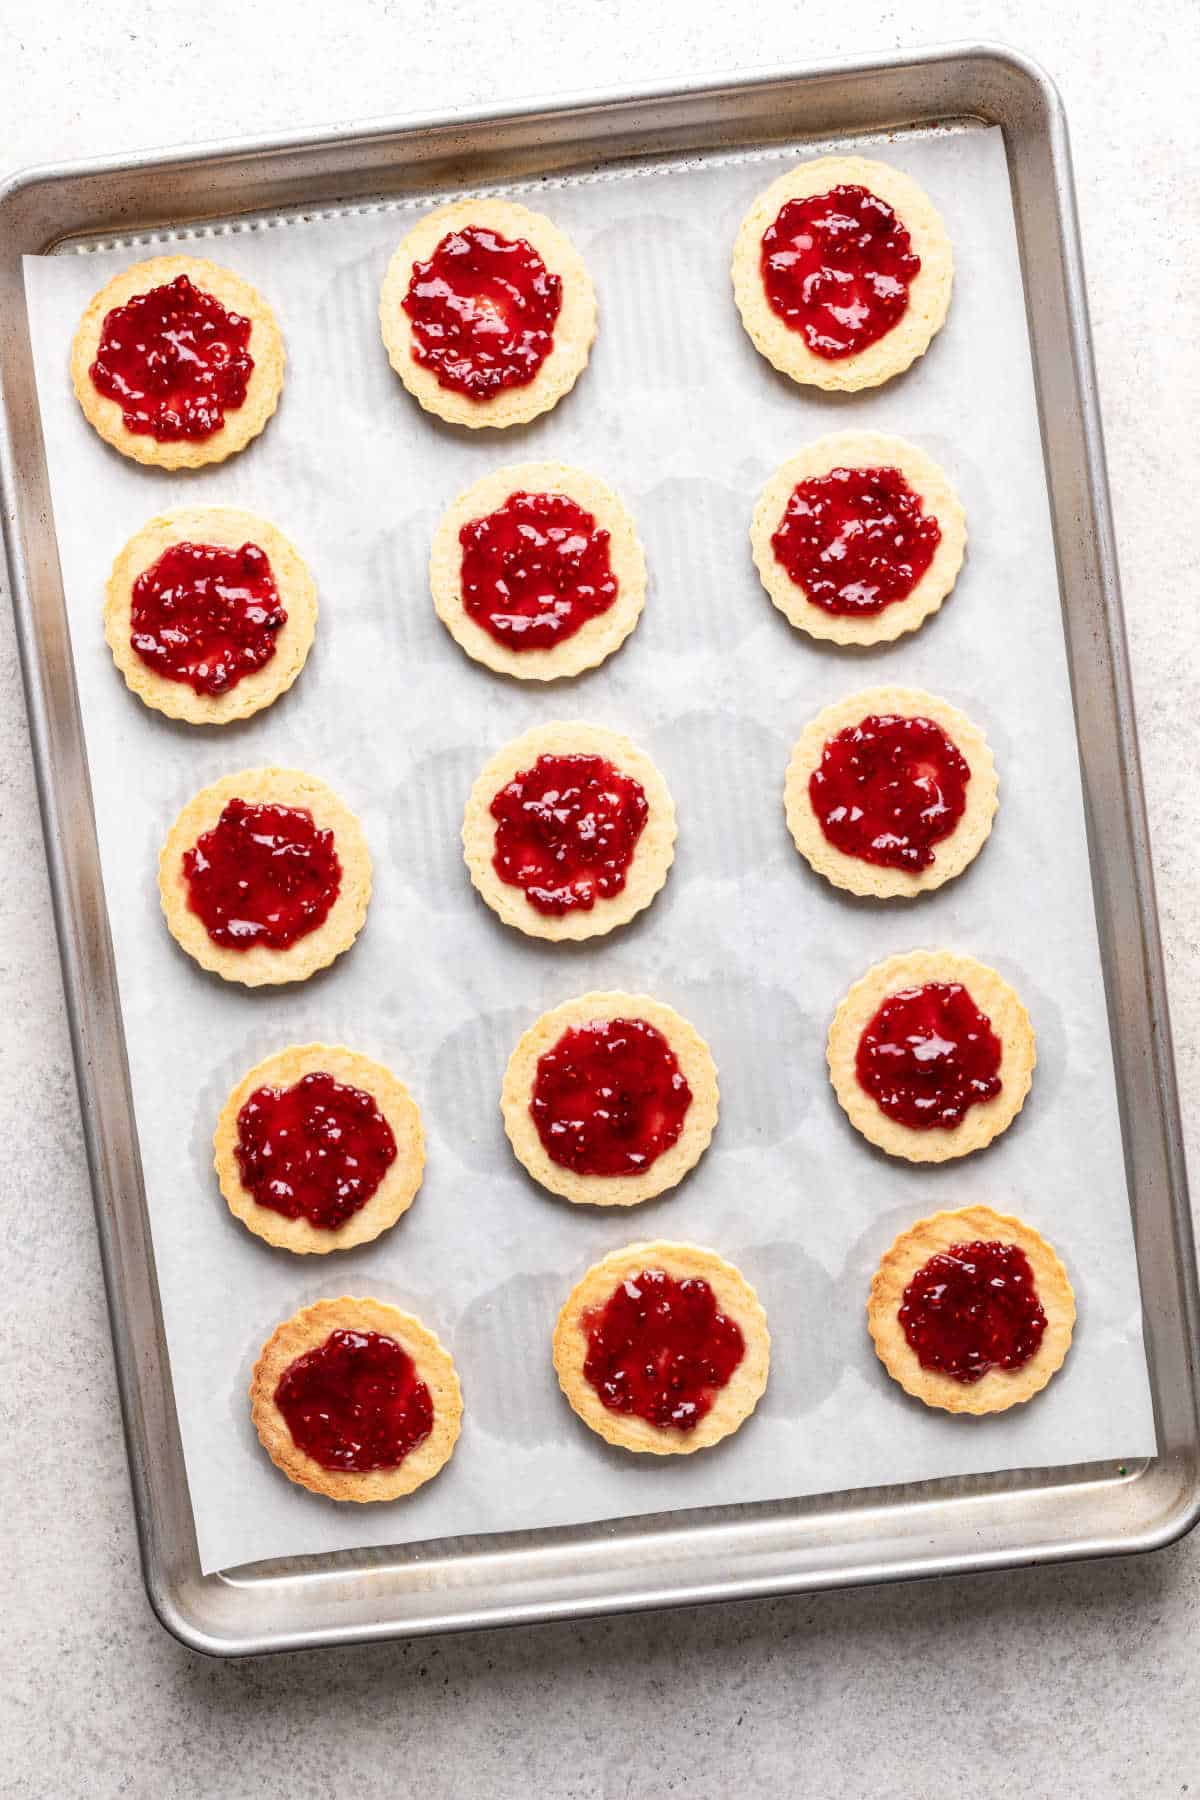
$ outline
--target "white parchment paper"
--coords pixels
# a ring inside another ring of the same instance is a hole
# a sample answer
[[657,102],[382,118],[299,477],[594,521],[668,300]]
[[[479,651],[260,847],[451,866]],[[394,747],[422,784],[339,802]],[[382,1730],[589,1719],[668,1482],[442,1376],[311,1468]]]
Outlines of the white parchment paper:
[[[388,257],[415,209],[391,207],[199,236],[198,250],[245,273],[276,306],[290,354],[281,411],[250,450],[215,470],[176,476],[144,470],[107,449],[85,424],[68,384],[67,350],[82,307],[109,275],[165,241],[29,260],[26,270],[46,442],[169,1351],[203,1566],[970,1473],[1137,1456],[1155,1448],[1048,510],[1006,168],[998,132],[899,138],[881,151],[928,187],[949,225],[958,269],[949,322],[925,359],[882,391],[830,400],[776,377],[744,336],[729,293],[728,254],[745,205],[789,160],[775,150],[525,188],[573,236],[596,280],[602,317],[591,366],[556,412],[520,432],[468,434],[441,427],[418,410],[389,370],[376,327],[377,294]],[[425,575],[429,539],[443,505],[488,468],[533,457],[573,461],[612,481],[629,502],[646,545],[652,587],[638,631],[602,669],[550,691],[493,677],[463,656],[434,617]],[[497,1110],[501,1073],[516,1036],[545,1008],[595,987],[647,990],[685,1012],[711,1042],[721,1072],[722,1116],[713,1148],[679,1190],[628,1214],[571,1208],[536,1189],[510,1157]],[[504,928],[472,893],[457,841],[464,799],[481,762],[512,735],[558,715],[628,731],[665,771],[680,814],[678,857],[664,893],[634,925],[590,946],[542,946]],[[166,721],[128,695],[102,639],[101,606],[110,559],[152,513],[192,501],[246,506],[277,522],[311,561],[322,610],[311,661],[289,696],[247,724],[204,732]],[[290,991],[248,992],[204,975],[174,946],[159,915],[155,863],[164,832],[193,791],[226,773],[274,761],[325,777],[365,821],[376,887],[363,937],[328,973]],[[725,1253],[758,1285],[774,1333],[770,1388],[737,1437],[700,1456],[659,1461],[611,1451],[576,1421],[556,1390],[549,1337],[560,1300],[593,1259],[626,1241],[689,1238]],[[808,440],[853,425],[910,436],[952,473],[969,515],[968,565],[943,611],[912,638],[859,655],[816,644],[790,628],[760,590],[746,542],[753,499],[773,467]],[[780,798],[791,742],[819,707],[883,680],[924,685],[962,707],[987,730],[1001,774],[1001,806],[991,842],[964,877],[913,905],[854,902],[812,875],[790,845]],[[882,955],[922,945],[967,950],[1000,967],[1030,1007],[1040,1046],[1032,1095],[1015,1127],[981,1157],[922,1171],[876,1155],[842,1118],[824,1072],[824,1040],[831,1012],[849,983]],[[228,1215],[211,1170],[211,1132],[226,1093],[252,1063],[288,1042],[343,1041],[391,1064],[418,1097],[429,1139],[427,1180],[410,1214],[376,1244],[319,1260],[269,1250]],[[387,1507],[338,1507],[290,1485],[259,1450],[245,1395],[257,1349],[278,1321],[316,1297],[368,1292],[418,1312],[454,1351],[466,1397],[463,1438],[447,1470],[412,1497]],[[1033,1404],[992,1420],[953,1419],[911,1403],[881,1370],[863,1327],[868,1278],[893,1235],[927,1211],[979,1201],[1027,1217],[1064,1255],[1079,1294],[1078,1338],[1063,1372]]]

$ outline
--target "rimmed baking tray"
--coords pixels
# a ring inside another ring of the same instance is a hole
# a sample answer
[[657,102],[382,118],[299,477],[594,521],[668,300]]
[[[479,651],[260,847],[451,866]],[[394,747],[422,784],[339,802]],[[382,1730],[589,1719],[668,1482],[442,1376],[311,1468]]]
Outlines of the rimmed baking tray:
[[[595,96],[450,119],[416,119],[333,136],[251,140],[190,152],[32,171],[0,191],[0,462],[8,557],[148,1594],[162,1622],[191,1647],[235,1654],[1157,1548],[1191,1527],[1200,1512],[1200,1435],[1194,1353],[1199,1310],[1156,916],[1064,120],[1058,97],[1042,71],[1006,49],[966,46],[674,88]],[[201,1575],[161,1323],[39,421],[20,257],[206,221],[255,220],[473,184],[577,172],[631,158],[710,154],[832,136],[964,125],[973,121],[1003,128],[1019,235],[1073,694],[1160,1454],[1116,1474],[1110,1464],[1000,1475],[277,1562]]]

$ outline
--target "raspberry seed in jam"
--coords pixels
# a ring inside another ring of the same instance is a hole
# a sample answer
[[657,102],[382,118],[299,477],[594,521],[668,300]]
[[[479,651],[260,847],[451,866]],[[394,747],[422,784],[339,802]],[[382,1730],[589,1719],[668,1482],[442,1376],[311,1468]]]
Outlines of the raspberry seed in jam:
[[500,644],[513,651],[547,650],[573,636],[586,622],[610,609],[617,597],[619,587],[609,560],[610,532],[598,526],[595,517],[566,494],[515,492],[488,516],[469,521],[460,529],[462,602],[468,615]]
[[153,436],[160,443],[208,438],[225,424],[225,414],[243,406],[255,364],[248,350],[253,321],[226,309],[212,294],[194,285],[185,273],[174,280],[138,295],[106,313],[90,376],[95,389],[121,406],[124,425],[130,433]]
[[569,1029],[538,1059],[529,1109],[543,1146],[553,1163],[586,1176],[641,1175],[678,1140],[693,1096],[668,1039],[645,1019],[596,1019]]
[[459,391],[475,401],[487,401],[509,388],[531,384],[554,346],[554,328],[562,306],[562,278],[548,269],[538,251],[525,239],[510,240],[490,227],[469,224],[444,236],[427,261],[415,261],[402,306],[411,323],[413,359],[433,373],[441,387]]
[[678,1279],[661,1269],[650,1269],[624,1279],[603,1305],[581,1315],[588,1342],[583,1374],[607,1410],[641,1417],[656,1426],[691,1432],[709,1412],[716,1394],[726,1386],[745,1354],[745,1340],[737,1322],[720,1311],[711,1285],[700,1277]]
[[650,811],[643,785],[597,754],[541,754],[532,768],[518,772],[492,799],[489,812],[496,822],[493,867],[503,881],[521,888],[530,904],[541,913],[558,916],[577,910],[591,911],[598,899],[614,897],[624,889],[628,871]]
[[394,1134],[371,1093],[337,1081],[327,1071],[312,1071],[287,1088],[264,1086],[255,1090],[239,1110],[235,1151],[241,1182],[259,1204],[289,1219],[303,1218],[317,1229],[337,1230],[372,1198],[398,1153]]
[[182,863],[190,908],[201,920],[215,944],[240,952],[258,945],[282,951],[317,928],[328,915],[339,895],[342,871],[332,830],[318,828],[308,809],[270,803],[255,804],[236,798],[227,802],[216,824],[183,853]]
[[809,781],[810,801],[825,838],[841,852],[873,864],[916,873],[934,863],[936,846],[953,832],[964,814],[970,766],[941,726],[925,717],[870,714],[828,740]]
[[798,482],[770,541],[777,560],[813,604],[831,614],[858,618],[878,614],[888,605],[908,598],[929,568],[942,536],[937,518],[923,511],[921,496],[913,491],[899,468],[839,468]]
[[397,1468],[411,1451],[429,1437],[435,1419],[429,1387],[419,1378],[412,1358],[395,1339],[370,1331],[339,1329],[287,1366],[275,1389],[274,1400],[297,1447],[328,1470],[360,1473]]
[[976,1382],[992,1369],[1015,1370],[1028,1362],[1040,1346],[1047,1323],[1028,1258],[1018,1245],[996,1241],[955,1244],[932,1257],[914,1274],[905,1289],[898,1316],[907,1341],[923,1368],[938,1371],[966,1385]]
[[862,1032],[856,1054],[856,1076],[861,1087],[891,1119],[912,1129],[955,1129],[972,1106],[990,1100],[1000,1093],[1003,1044],[962,983],[934,981],[890,994]]
[[838,360],[859,353],[892,330],[907,311],[910,285],[921,269],[920,258],[912,251],[910,234],[891,206],[861,185],[845,184],[824,193],[788,200],[762,236],[760,264],[764,288],[770,307],[789,329],[799,331],[812,354],[827,360]]
[[174,544],[136,578],[131,592],[130,642],[141,661],[161,678],[189,685],[199,695],[215,698],[231,690],[246,676],[265,666],[275,654],[277,637],[288,616],[280,600],[268,557],[260,547],[249,542],[237,549],[187,541]]

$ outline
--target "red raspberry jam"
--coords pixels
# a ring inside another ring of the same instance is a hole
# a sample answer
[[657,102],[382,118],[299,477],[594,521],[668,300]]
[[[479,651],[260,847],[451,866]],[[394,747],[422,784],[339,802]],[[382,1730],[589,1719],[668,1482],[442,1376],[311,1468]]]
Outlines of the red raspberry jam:
[[503,646],[514,651],[549,649],[573,635],[592,618],[609,610],[618,595],[618,584],[609,560],[610,533],[597,526],[594,516],[564,494],[515,492],[494,512],[465,524],[458,533],[462,551],[461,590],[465,612]]
[[1012,1243],[978,1241],[953,1245],[946,1251],[935,1255],[918,1270],[907,1285],[898,1315],[908,1343],[924,1369],[936,1370],[966,1385],[976,1382],[992,1368],[1011,1370],[1021,1367],[1037,1352],[1048,1322],[1037,1295],[1033,1271],[1024,1252]]
[[923,513],[921,500],[898,469],[885,467],[865,469],[834,468],[828,474],[803,480],[794,489],[771,541],[777,560],[813,604],[832,614],[853,617],[870,616],[909,596],[929,568],[942,535],[936,517]]
[[760,263],[765,292],[772,309],[790,329],[801,332],[809,351],[825,360],[836,360],[858,353],[893,329],[908,307],[910,286],[922,264],[912,249],[909,233],[890,205],[860,185],[841,185],[823,194],[788,200],[763,235]]
[[230,311],[182,273],[171,282],[135,296],[106,314],[90,376],[97,390],[122,406],[125,429],[163,442],[206,439],[223,426],[226,412],[243,406],[254,364],[248,350],[252,322]]
[[584,1175],[619,1176],[641,1174],[678,1140],[693,1095],[667,1038],[645,1019],[598,1019],[569,1029],[538,1060],[529,1110],[547,1155],[558,1165]]
[[415,261],[403,307],[411,322],[414,359],[433,372],[440,386],[461,392],[481,402],[508,388],[529,385],[553,347],[553,331],[562,305],[562,282],[526,240],[508,240],[489,227],[470,225],[446,234],[427,261]]
[[826,839],[844,854],[875,864],[916,873],[934,863],[934,846],[951,834],[963,815],[971,767],[939,724],[921,716],[869,715],[827,741],[808,785],[811,804]]
[[490,810],[496,824],[493,867],[504,882],[521,887],[533,908],[557,917],[574,910],[591,910],[597,898],[611,898],[623,890],[631,861],[650,812],[642,785],[596,754],[541,754],[532,769],[519,772],[492,800]]
[[247,542],[239,549],[183,542],[170,546],[133,584],[131,610],[131,644],[142,662],[162,678],[190,685],[197,694],[215,697],[231,690],[246,676],[265,666],[275,654],[277,634],[288,618],[278,594],[268,558],[259,546]]
[[862,1033],[855,1060],[858,1083],[890,1118],[913,1129],[956,1128],[972,1105],[990,1100],[1001,1091],[1002,1043],[961,982],[934,982],[891,993]]
[[719,1311],[710,1284],[697,1276],[679,1280],[659,1268],[623,1280],[603,1306],[584,1313],[581,1320],[589,1342],[583,1373],[607,1409],[643,1418],[654,1425],[689,1432],[709,1413],[715,1394],[727,1384],[746,1351],[742,1331],[735,1321]]
[[317,1229],[337,1230],[372,1198],[398,1153],[393,1132],[371,1093],[337,1082],[330,1073],[314,1070],[287,1088],[264,1086],[254,1091],[239,1110],[235,1151],[242,1183],[258,1203],[290,1219],[304,1218]]
[[427,1438],[433,1426],[433,1404],[427,1385],[418,1378],[413,1360],[397,1341],[374,1332],[340,1329],[287,1366],[273,1396],[297,1447],[328,1470],[362,1472],[399,1467],[410,1451]]
[[281,951],[318,927],[328,915],[340,890],[341,867],[332,830],[318,829],[309,810],[270,803],[255,805],[234,797],[226,805],[216,825],[199,837],[182,859],[191,910],[201,919],[214,943],[239,952],[259,944]]

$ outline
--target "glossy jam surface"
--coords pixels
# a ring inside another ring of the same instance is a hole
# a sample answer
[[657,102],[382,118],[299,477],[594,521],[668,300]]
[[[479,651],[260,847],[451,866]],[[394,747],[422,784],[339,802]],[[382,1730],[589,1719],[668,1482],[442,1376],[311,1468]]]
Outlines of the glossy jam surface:
[[957,1128],[971,1106],[991,1099],[1001,1091],[1002,1043],[961,982],[932,982],[890,994],[863,1032],[857,1049],[856,1070],[859,1083],[890,1118],[913,1129]]
[[287,1088],[263,1086],[251,1093],[238,1114],[235,1152],[242,1183],[258,1203],[290,1219],[302,1219],[322,1230],[337,1230],[371,1199],[398,1154],[394,1134],[371,1093],[338,1082],[325,1071],[312,1071]]
[[894,328],[908,307],[910,285],[922,267],[904,225],[887,203],[860,185],[841,185],[823,194],[788,200],[762,237],[761,273],[769,305],[790,329],[800,332],[810,352],[822,358],[835,361],[862,351]]
[[297,1447],[328,1470],[360,1472],[397,1468],[411,1451],[428,1437],[433,1425],[433,1403],[427,1386],[418,1378],[413,1360],[397,1341],[375,1332],[340,1329],[287,1366],[273,1396]]
[[831,614],[850,617],[872,616],[910,595],[931,564],[942,534],[936,517],[923,511],[921,500],[900,471],[890,466],[864,469],[835,468],[825,475],[805,479],[795,486],[771,542],[776,558],[792,580],[802,587],[812,604]]
[[554,1163],[584,1175],[620,1176],[641,1174],[678,1140],[693,1095],[667,1038],[645,1019],[599,1019],[568,1029],[538,1061],[529,1108],[545,1151]]
[[553,332],[562,304],[562,280],[547,268],[538,252],[524,239],[509,240],[488,227],[468,225],[445,236],[427,261],[415,262],[403,306],[412,324],[412,354],[418,363],[431,370],[441,387],[459,391],[475,401],[487,400],[506,389],[530,384],[553,347]]
[[520,887],[533,908],[545,914],[559,916],[575,910],[591,910],[598,898],[610,898],[624,890],[628,869],[650,812],[642,785],[597,754],[574,754],[541,754],[532,768],[520,772],[496,794],[489,808],[496,824],[493,866],[503,881]]
[[717,1392],[726,1385],[744,1356],[745,1344],[739,1324],[719,1311],[711,1285],[699,1277],[677,1279],[662,1270],[650,1269],[622,1281],[604,1305],[582,1315],[588,1342],[583,1374],[608,1410],[641,1417],[656,1426],[691,1431],[707,1415]]
[[130,433],[153,436],[159,442],[206,439],[223,426],[226,413],[243,405],[254,364],[248,349],[252,326],[250,319],[231,312],[182,273],[173,281],[140,294],[106,314],[90,376],[96,390],[121,405],[124,425]]
[[970,766],[940,725],[921,716],[869,715],[827,741],[808,785],[811,804],[826,839],[845,854],[873,864],[916,873],[934,863],[934,847],[953,831],[964,814]]
[[191,910],[200,917],[214,943],[239,952],[260,944],[281,951],[318,927],[328,915],[340,891],[341,870],[332,830],[319,829],[308,809],[272,804],[254,804],[235,798],[227,803],[216,825],[199,837],[182,859]]
[[908,1342],[923,1368],[940,1372],[966,1385],[976,1382],[992,1368],[1013,1370],[1027,1362],[1039,1348],[1047,1322],[1037,1294],[1033,1271],[1024,1252],[1015,1244],[993,1241],[954,1244],[946,1251],[935,1255],[918,1270],[905,1289],[898,1317]]
[[461,591],[465,612],[502,646],[515,651],[553,648],[613,605],[619,589],[609,558],[610,536],[585,509],[563,494],[514,492],[496,511],[463,525],[459,535],[462,552]]
[[216,697],[231,690],[246,676],[265,666],[275,653],[277,634],[287,620],[266,554],[250,542],[239,549],[183,542],[171,546],[132,584],[130,641],[139,658],[160,677],[189,685],[199,696]]

